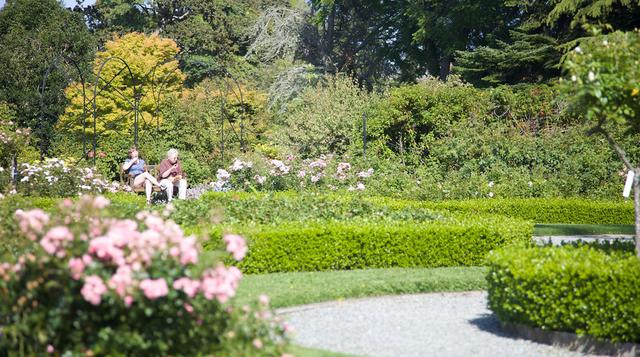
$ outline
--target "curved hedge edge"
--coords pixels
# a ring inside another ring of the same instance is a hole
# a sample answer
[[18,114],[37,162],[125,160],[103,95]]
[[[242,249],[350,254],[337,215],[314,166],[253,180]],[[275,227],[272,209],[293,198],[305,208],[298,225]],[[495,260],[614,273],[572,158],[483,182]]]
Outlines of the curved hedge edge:
[[579,353],[627,357],[632,357],[640,355],[640,344],[632,343],[617,343],[606,340],[598,339],[588,336],[581,336],[570,332],[546,330],[515,323],[504,322],[500,321],[502,326],[505,331],[515,336],[532,341],[549,345],[562,347]]

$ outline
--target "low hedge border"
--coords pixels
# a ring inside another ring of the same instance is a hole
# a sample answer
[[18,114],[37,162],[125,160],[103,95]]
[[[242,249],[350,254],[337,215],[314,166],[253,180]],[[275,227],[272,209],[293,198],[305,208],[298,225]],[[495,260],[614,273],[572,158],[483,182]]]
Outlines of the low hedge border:
[[628,201],[597,201],[585,199],[571,198],[549,199],[539,199],[489,199],[458,201],[426,202],[421,207],[454,212],[466,212],[474,214],[491,213],[532,221],[538,223],[591,224],[634,224],[634,210],[633,203]]
[[486,256],[491,250],[510,245],[524,246],[530,243],[533,226],[528,222],[497,216],[486,216],[473,219],[452,217],[445,222],[422,223],[413,221],[386,223],[328,221],[324,222],[302,222],[268,225],[216,227],[211,232],[211,239],[207,245],[217,247],[220,243],[220,236],[223,230],[241,234],[247,238],[250,252],[238,266],[246,273],[260,273],[362,269],[369,268],[470,266],[484,265]]
[[605,252],[587,247],[566,247],[545,247],[509,248],[490,254],[488,259],[489,269],[487,277],[489,306],[502,322],[520,324],[548,330],[574,332],[580,335],[588,335],[602,340],[636,343],[640,341],[640,260],[633,254],[622,252]]

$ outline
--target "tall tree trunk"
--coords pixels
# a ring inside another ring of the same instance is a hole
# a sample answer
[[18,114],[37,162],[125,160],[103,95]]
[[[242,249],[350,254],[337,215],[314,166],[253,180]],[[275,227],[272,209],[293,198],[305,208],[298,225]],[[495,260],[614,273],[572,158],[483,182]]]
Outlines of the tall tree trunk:
[[634,198],[635,222],[635,238],[636,254],[640,259],[640,176],[640,168],[637,168],[634,170],[635,174],[633,182]]
[[447,55],[443,55],[440,57],[439,70],[439,79],[445,82],[447,78],[450,73],[451,57],[452,56]]
[[325,31],[322,58],[325,68],[329,68],[332,64],[331,55],[333,50],[334,36],[335,19],[336,13],[336,4],[334,0],[331,11],[327,19]]

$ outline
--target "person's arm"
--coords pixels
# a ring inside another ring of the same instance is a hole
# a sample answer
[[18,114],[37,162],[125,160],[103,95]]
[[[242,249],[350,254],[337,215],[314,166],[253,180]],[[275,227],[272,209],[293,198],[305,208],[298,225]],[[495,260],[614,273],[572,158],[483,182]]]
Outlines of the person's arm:
[[135,162],[135,160],[126,160],[122,167],[124,171],[128,171],[130,168]]
[[168,177],[170,175],[174,168],[168,161],[162,161],[160,167],[159,171],[162,179],[164,179]]
[[182,169],[180,162],[177,162],[177,164],[176,173],[181,176],[182,179],[186,179],[186,175],[184,171]]

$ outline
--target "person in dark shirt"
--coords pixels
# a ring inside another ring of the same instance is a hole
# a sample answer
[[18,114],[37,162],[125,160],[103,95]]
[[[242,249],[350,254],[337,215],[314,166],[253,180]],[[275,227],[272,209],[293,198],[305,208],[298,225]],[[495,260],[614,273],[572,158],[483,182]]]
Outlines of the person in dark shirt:
[[159,181],[147,171],[145,161],[139,157],[139,153],[136,147],[132,147],[129,151],[129,159],[126,160],[122,167],[124,171],[133,177],[133,187],[141,187],[144,183],[145,187],[145,191],[147,199],[147,204],[150,204],[152,189],[152,185],[160,187]]
[[178,151],[175,149],[170,149],[167,153],[167,158],[161,162],[159,167],[160,183],[162,187],[166,189],[168,200],[170,202],[172,201],[174,188],[178,187],[178,199],[185,199],[187,186],[186,174],[182,170],[178,157]]

